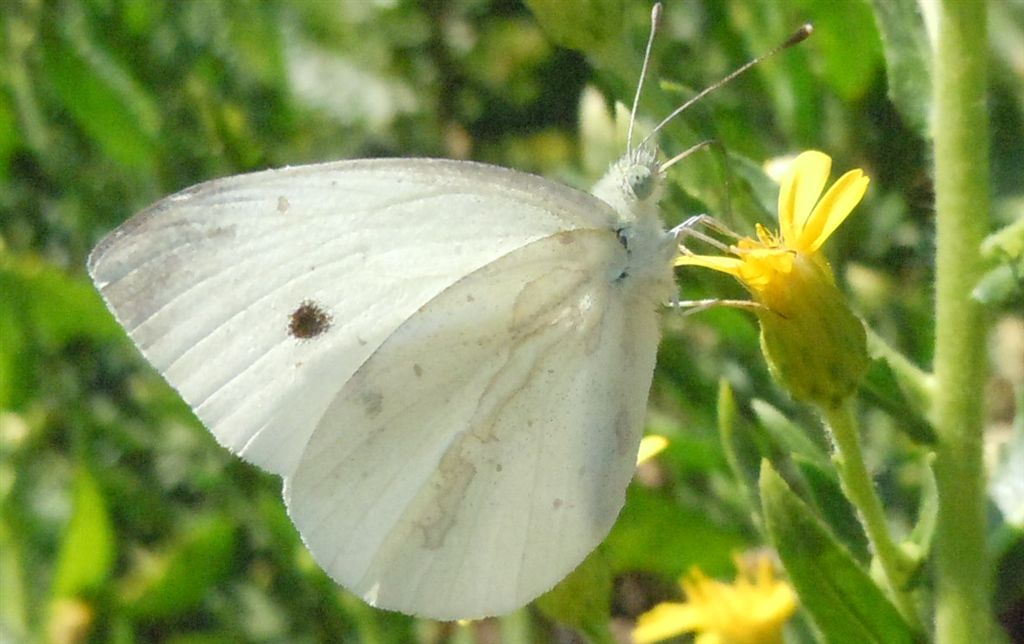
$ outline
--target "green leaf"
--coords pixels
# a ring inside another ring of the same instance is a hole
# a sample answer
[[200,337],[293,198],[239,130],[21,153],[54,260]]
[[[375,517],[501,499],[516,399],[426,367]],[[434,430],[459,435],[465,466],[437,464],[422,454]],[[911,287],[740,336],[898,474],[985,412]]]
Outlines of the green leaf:
[[974,300],[991,307],[1006,305],[1010,305],[1014,302],[1020,302],[1024,292],[1024,261],[1019,268],[1012,265],[1006,264],[998,266],[985,273],[972,291],[971,295]]
[[278,84],[284,85],[288,75],[283,47],[283,34],[277,21],[279,17],[277,13],[267,10],[258,3],[251,4],[236,2],[222,6],[227,13],[224,25],[228,30],[227,38],[229,43],[231,60],[237,64],[240,70],[255,77],[261,83],[271,86]]
[[613,572],[629,570],[644,570],[658,573],[670,579],[675,577],[695,564],[713,576],[733,570],[732,554],[747,547],[747,540],[741,535],[737,526],[714,524],[703,510],[684,506],[674,500],[637,486],[630,486],[626,504],[611,533],[604,542],[607,547],[606,553]]
[[[1005,523],[1018,529],[1024,529],[1024,474],[1024,390],[1018,388],[1017,401],[1018,407],[1014,424],[1006,441],[999,447],[991,465],[988,484],[988,495],[1003,517]],[[934,480],[930,480],[931,486],[935,484]],[[935,492],[927,488],[927,492]]]
[[731,206],[735,215],[732,225],[743,224],[744,229],[739,232],[746,234],[753,233],[756,223],[775,220],[779,185],[766,175],[760,163],[733,151],[729,151],[725,157],[725,165],[733,194],[728,197],[732,200],[746,199],[749,204],[746,208]]
[[119,63],[96,43],[85,29],[85,19],[74,5],[68,5],[69,12],[63,16],[63,34],[48,41],[43,49],[43,64],[46,78],[72,119],[109,157],[122,166],[148,172],[156,166],[156,144],[160,123],[160,111],[153,100]]
[[934,473],[935,453],[927,453],[921,462],[922,478],[917,520],[909,537],[901,545],[901,550],[904,556],[904,564],[917,567],[905,569],[905,578],[904,589],[914,588],[922,583],[926,576],[926,565],[933,545],[939,509],[938,491]]
[[972,298],[989,306],[1010,305],[1021,300],[1024,295],[1024,217],[1018,219],[987,237],[981,245],[982,255],[989,261],[994,262],[994,266],[981,278],[972,292]]
[[31,368],[31,353],[27,349],[23,324],[17,310],[12,306],[16,300],[6,288],[4,276],[0,268],[0,337],[4,338],[0,345],[0,409],[8,410],[21,409],[31,394],[31,388],[25,375]]
[[97,340],[124,340],[124,334],[107,310],[95,289],[83,280],[74,278],[38,257],[0,254],[0,336],[4,341],[0,342],[0,409],[20,409],[32,394],[32,359],[40,346],[50,349],[59,348],[75,337],[87,337]]
[[[765,81],[765,92],[760,100],[768,99],[771,105],[770,110],[779,128],[789,140],[821,140],[823,135],[822,127],[824,122],[819,79],[811,72],[811,50],[804,46],[789,49],[770,63],[758,67],[757,74]],[[790,16],[790,2],[750,2],[745,0],[711,3],[720,6],[718,10],[720,19],[728,20],[735,31],[732,39],[744,43],[747,58],[764,53],[779,45],[806,17]],[[749,123],[735,125],[744,129],[751,127]],[[754,153],[750,147],[747,154]]]
[[19,543],[12,537],[10,524],[5,520],[0,520],[0,621],[4,634],[14,641],[30,641],[29,632],[29,602],[23,553]]
[[846,101],[860,100],[870,89],[882,61],[878,34],[868,4],[861,2],[820,2],[816,0],[798,0],[802,15],[815,25],[814,37],[806,46],[817,53],[811,55],[821,67],[822,76],[835,91]]
[[860,644],[872,642],[891,644],[916,641],[913,632],[879,588],[804,503],[793,492],[768,461],[763,461],[761,477],[761,492],[768,531],[803,605],[810,614],[826,641],[835,644]]
[[756,515],[759,509],[758,492],[756,474],[759,461],[761,456],[756,444],[751,435],[748,423],[738,422],[736,405],[732,389],[727,380],[723,378],[719,382],[719,393],[717,406],[719,434],[725,456],[734,477],[742,488],[751,512]]
[[537,21],[552,40],[561,46],[591,54],[597,54],[612,42],[619,42],[623,25],[623,0],[526,0],[526,4],[533,13]]
[[32,255],[3,255],[0,259],[0,309],[12,317],[10,323],[21,327],[22,332],[48,347],[58,347],[79,336],[86,336],[97,341],[124,338],[124,333],[104,305],[100,295],[86,279],[73,277],[39,257]]
[[576,569],[549,591],[536,600],[536,607],[549,618],[599,638],[607,634],[611,616],[612,572],[601,546],[586,558]]
[[938,440],[937,434],[920,410],[900,385],[896,374],[885,359],[875,357],[860,387],[861,394],[875,406],[887,412],[897,421],[896,427],[916,443],[924,445],[935,445]]
[[108,578],[115,557],[115,541],[113,529],[104,498],[93,476],[83,467],[79,467],[76,475],[72,516],[63,536],[57,561],[52,593],[54,599],[75,597],[100,587]]
[[853,555],[861,562],[870,562],[871,557],[866,536],[852,506],[844,495],[833,469],[824,470],[816,463],[795,454],[794,462],[806,481],[815,505],[823,518]]
[[981,246],[983,256],[987,259],[998,259],[1008,262],[1017,262],[1024,261],[1024,218],[1018,218],[1004,227],[986,237]]
[[122,598],[126,608],[140,618],[164,618],[185,613],[198,606],[213,586],[226,577],[231,570],[236,546],[235,528],[228,521],[218,518],[210,518],[194,526],[166,553],[157,555],[141,564],[125,583]]
[[6,182],[10,180],[10,174],[11,170],[9,161],[21,143],[21,136],[14,111],[6,93],[0,93],[0,181]]
[[804,429],[791,421],[775,407],[762,400],[753,400],[751,405],[760,424],[775,441],[789,454],[800,457],[817,465],[820,470],[831,472],[831,459],[824,449],[816,444],[807,435]]
[[[26,147],[36,155],[43,155],[49,148],[50,138],[43,107],[38,96],[37,74],[30,64],[38,48],[38,12],[36,7],[29,3],[9,4],[5,6],[3,29],[0,29],[0,45],[3,49],[5,92],[9,96],[16,114],[17,134],[12,132],[7,136],[22,138]],[[7,167],[2,171],[6,175],[11,173],[12,168]]]
[[919,12],[919,3],[915,0],[870,0],[881,37],[887,66],[888,92],[890,98],[908,124],[923,138],[930,139],[929,122],[931,106],[931,87],[930,48],[923,18]]

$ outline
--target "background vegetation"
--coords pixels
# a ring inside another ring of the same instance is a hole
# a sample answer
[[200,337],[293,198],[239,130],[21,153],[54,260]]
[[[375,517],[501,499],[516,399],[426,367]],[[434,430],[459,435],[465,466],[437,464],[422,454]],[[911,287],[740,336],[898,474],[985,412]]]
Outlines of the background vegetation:
[[[141,356],[106,311],[83,269],[88,251],[104,234],[161,196],[207,179],[269,167],[357,157],[422,156],[469,158],[530,171],[586,189],[621,151],[599,109],[632,100],[651,8],[645,1],[532,2],[532,9],[509,0],[294,2],[102,0],[72,1],[12,0],[0,10],[0,641],[338,641],[397,642],[570,640],[582,635],[534,608],[469,628],[435,624],[373,610],[340,589],[314,565],[284,513],[278,481],[222,450]],[[669,0],[640,114],[650,125],[699,90],[811,20],[818,31],[808,42],[773,59],[700,103],[667,129],[660,143],[669,155],[710,137],[722,145],[675,166],[663,210],[667,225],[706,211],[747,233],[753,221],[774,221],[774,188],[761,169],[766,161],[814,147],[832,155],[837,172],[861,166],[873,180],[866,200],[830,243],[829,254],[854,307],[882,337],[922,368],[933,360],[934,205],[930,169],[928,45],[924,22],[911,1]],[[685,318],[667,311],[647,430],[669,437],[668,450],[640,471],[619,521],[599,553],[609,574],[587,586],[619,634],[641,610],[679,593],[674,580],[695,564],[713,576],[730,577],[733,553],[766,545],[756,499],[758,461],[767,455],[821,513],[858,560],[868,561],[864,537],[830,481],[818,487],[800,457],[828,453],[817,420],[773,385],[759,353],[756,319],[741,311],[718,309]],[[992,268],[980,292],[994,318],[986,430],[992,485],[1021,485],[1024,463],[1020,222],[1024,206],[1024,4],[990,3],[990,112],[993,212],[991,230],[1017,225],[1016,256],[1009,236],[986,247]],[[882,375],[868,383],[863,419],[868,460],[897,534],[908,534],[926,514],[928,428]],[[989,508],[994,610],[1014,637],[1024,637],[1024,518],[1005,504]],[[682,297],[744,296],[731,281],[691,270],[679,272]],[[729,381],[739,408],[732,445],[722,440],[717,423],[718,379]],[[813,641],[813,630],[804,615],[788,631],[792,641]],[[928,569],[923,569],[916,592],[931,593]],[[586,111],[580,106],[587,87],[598,92]]]

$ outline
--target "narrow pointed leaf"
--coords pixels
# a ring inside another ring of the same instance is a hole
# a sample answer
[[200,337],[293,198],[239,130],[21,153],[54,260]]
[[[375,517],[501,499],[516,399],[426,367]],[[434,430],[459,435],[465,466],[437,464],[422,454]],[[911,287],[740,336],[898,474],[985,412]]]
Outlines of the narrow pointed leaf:
[[815,505],[825,521],[841,541],[860,562],[865,563],[871,560],[867,539],[853,507],[846,498],[835,476],[834,472],[823,470],[818,463],[807,460],[799,456],[794,456],[795,464],[807,482]]
[[113,529],[104,499],[95,479],[85,468],[81,468],[76,475],[72,516],[65,532],[58,557],[53,588],[54,599],[76,596],[99,587],[107,580],[114,560],[115,546]]
[[895,644],[916,642],[914,634],[895,608],[869,576],[837,541],[803,501],[799,499],[766,460],[762,465],[760,487],[768,531],[803,605],[821,632],[824,641],[834,644],[875,643]]
[[924,22],[918,2],[914,0],[870,0],[882,40],[887,69],[888,91],[889,96],[905,120],[924,138],[929,139],[929,113],[931,109],[931,91],[930,50]]
[[895,372],[884,358],[876,358],[872,362],[867,374],[861,384],[860,392],[874,405],[884,410],[897,420],[896,427],[916,443],[926,445],[933,445],[938,441],[934,429],[919,409],[904,392],[900,385]]

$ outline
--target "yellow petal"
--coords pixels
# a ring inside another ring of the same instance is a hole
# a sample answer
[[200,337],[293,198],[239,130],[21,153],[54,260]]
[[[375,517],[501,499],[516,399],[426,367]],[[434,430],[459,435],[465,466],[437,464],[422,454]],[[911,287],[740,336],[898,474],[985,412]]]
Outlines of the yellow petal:
[[637,459],[637,466],[649,460],[665,449],[669,443],[668,439],[663,436],[657,435],[647,435],[642,438],[639,449]]
[[812,253],[818,250],[828,238],[842,223],[852,210],[862,199],[867,187],[869,180],[859,168],[848,172],[838,179],[819,202],[807,222],[796,243],[795,248],[804,252]]
[[795,593],[789,585],[782,581],[773,583],[768,592],[763,592],[763,604],[759,609],[761,614],[775,622],[781,624],[788,620],[796,610],[798,603]]
[[805,223],[823,189],[831,168],[831,157],[821,152],[812,150],[801,153],[794,161],[791,168],[782,181],[779,197],[778,212],[781,233],[786,244],[790,245],[799,237]]
[[776,257],[793,255],[794,251],[789,249],[772,247],[754,247],[744,248],[738,245],[737,247],[738,253],[743,259],[752,258],[760,260],[765,260]]
[[675,259],[675,266],[699,266],[709,268],[736,276],[743,263],[741,259],[729,257],[723,257],[699,255],[681,255]]
[[701,624],[699,612],[689,605],[681,603],[662,603],[657,605],[652,609],[640,615],[632,634],[635,644],[646,644],[670,638],[686,632],[696,630]]

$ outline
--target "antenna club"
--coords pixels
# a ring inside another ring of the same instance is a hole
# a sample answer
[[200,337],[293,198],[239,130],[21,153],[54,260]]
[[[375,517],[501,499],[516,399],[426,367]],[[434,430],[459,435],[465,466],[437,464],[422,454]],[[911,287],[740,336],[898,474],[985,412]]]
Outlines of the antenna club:
[[812,23],[805,23],[788,39],[783,44],[781,47],[783,49],[788,48],[800,43],[812,35],[814,28]]
[[651,12],[651,19],[652,27],[656,27],[660,21],[662,13],[663,7],[662,2],[658,2],[653,5]]

